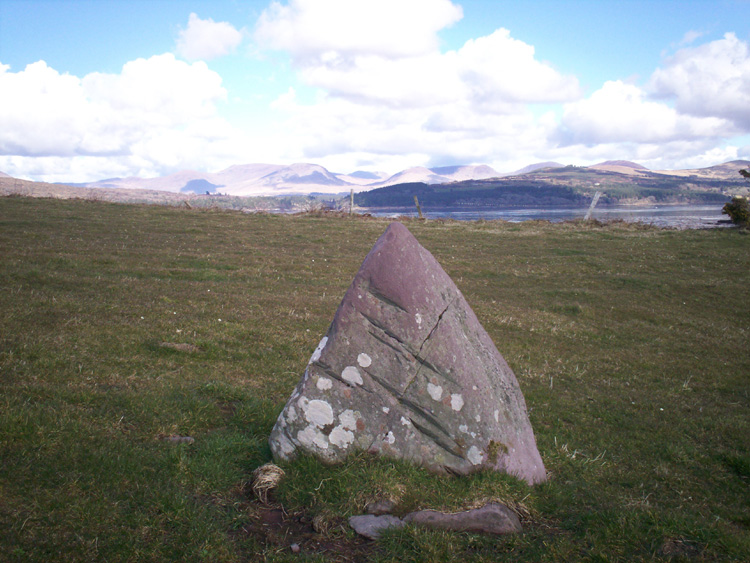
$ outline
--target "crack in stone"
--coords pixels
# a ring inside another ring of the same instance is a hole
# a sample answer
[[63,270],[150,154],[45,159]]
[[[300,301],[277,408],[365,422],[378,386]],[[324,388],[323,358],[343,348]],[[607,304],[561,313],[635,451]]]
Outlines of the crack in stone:
[[[414,356],[419,364],[414,375],[413,375],[404,388],[404,392],[406,392],[416,379],[420,373],[423,366],[428,368],[452,382],[455,383],[453,379],[440,372],[432,367],[432,363],[427,366],[426,358],[422,358],[422,351],[438,327],[443,317],[448,310],[455,302],[458,297],[458,295],[451,300],[440,314],[431,330],[421,344],[418,351]],[[425,356],[427,355],[425,351]]]
[[420,358],[422,350],[427,342],[429,341],[435,331],[438,327],[444,315],[453,304],[458,297],[454,297],[451,301],[440,314],[437,319],[434,325],[420,346],[419,350],[415,356],[418,358]]

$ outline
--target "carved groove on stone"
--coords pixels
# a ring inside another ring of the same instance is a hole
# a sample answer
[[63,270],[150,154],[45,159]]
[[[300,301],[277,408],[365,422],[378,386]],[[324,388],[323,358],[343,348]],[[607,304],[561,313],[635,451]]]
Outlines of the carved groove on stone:
[[[464,459],[463,451],[453,439],[450,434],[439,422],[435,417],[418,405],[403,397],[397,396],[398,401],[413,415],[408,417],[417,430],[430,437],[439,446],[451,454]],[[418,420],[414,420],[416,416]]]
[[400,392],[386,381],[378,376],[371,373],[370,376],[373,380],[380,385],[389,392],[398,398],[402,395]]
[[382,335],[377,332],[373,330],[368,330],[368,332],[371,336],[392,349],[399,354],[412,354],[406,350],[402,347],[398,347],[390,341],[385,339]]
[[[431,438],[435,444],[452,455],[460,458],[465,459],[461,448],[448,435],[448,441],[444,437],[435,432],[430,428],[421,424],[410,417],[410,420],[414,427],[423,434]],[[437,427],[438,429],[443,430],[442,428]]]
[[418,376],[421,372],[421,368],[423,367],[438,376],[457,385],[459,385],[454,378],[446,373],[444,370],[441,370],[424,358],[417,357],[416,360],[419,364],[419,367],[417,371]]
[[391,299],[384,295],[376,289],[371,287],[368,287],[367,291],[374,297],[381,302],[398,310],[404,312],[409,312],[405,308],[395,301]]
[[371,325],[380,330],[384,334],[391,338],[397,342],[408,352],[413,356],[417,356],[411,349],[407,342],[404,342],[399,336],[389,329],[376,319],[363,312],[359,312]]
[[[313,364],[313,365],[320,368],[325,374],[334,379],[351,388],[356,387],[351,383],[342,378],[340,375],[333,370],[331,366],[317,359]],[[368,389],[364,384],[357,387],[368,393],[374,392],[370,389]],[[363,371],[369,375],[369,372]]]

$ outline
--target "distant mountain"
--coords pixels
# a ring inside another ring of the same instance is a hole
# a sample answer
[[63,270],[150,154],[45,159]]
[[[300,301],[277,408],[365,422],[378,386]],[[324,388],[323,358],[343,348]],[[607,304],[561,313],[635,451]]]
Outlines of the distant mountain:
[[529,165],[523,168],[512,173],[506,175],[514,176],[528,174],[542,169],[549,168],[561,168],[566,166],[560,163],[549,161]]
[[378,184],[378,186],[387,186],[396,184],[420,182],[427,184],[438,184],[447,183],[453,181],[450,177],[437,174],[425,167],[413,167],[393,175],[386,180]]
[[501,176],[497,171],[490,167],[485,165],[461,165],[459,166],[451,166],[431,168],[419,167],[413,167],[398,173],[390,177],[386,180],[378,184],[373,184],[369,187],[380,187],[403,183],[410,183],[419,182],[427,184],[443,184],[458,181],[477,180]]
[[605,169],[608,167],[631,168],[641,170],[649,170],[644,166],[631,161],[619,160],[609,160],[595,165],[589,166],[589,168],[598,169]]
[[323,167],[318,165],[297,163],[274,171],[266,175],[259,179],[258,184],[275,188],[286,188],[300,184],[322,186],[335,186],[339,187],[349,185],[349,183],[338,178]]
[[730,181],[740,179],[739,170],[750,168],[750,160],[736,160],[721,164],[699,169],[689,169],[674,171],[659,171],[656,173],[667,175],[677,175],[685,177],[693,177],[705,179],[722,179]]
[[[180,192],[190,182],[196,180],[204,180],[211,181],[207,178],[211,175],[195,171],[181,171],[167,176],[154,178],[140,178],[136,177],[120,178],[113,178],[82,184],[83,187],[119,189],[141,189]],[[221,182],[211,182],[217,184]]]
[[611,161],[588,167],[572,166],[530,166],[515,174],[499,178],[447,183],[410,182],[381,187],[357,194],[354,202],[361,207],[413,207],[413,197],[417,195],[423,209],[444,207],[487,208],[525,206],[556,206],[588,204],[597,191],[602,193],[601,204],[634,203],[724,203],[732,195],[750,193],[750,187],[738,173],[738,169],[750,166],[750,161],[737,161],[696,171],[657,172],[627,161]]
[[218,192],[229,195],[244,196],[323,193],[331,194],[344,193],[352,189],[358,191],[375,187],[414,181],[434,184],[473,179],[481,179],[500,176],[495,170],[485,165],[463,165],[429,169],[422,167],[412,168],[391,176],[381,172],[358,171],[351,174],[332,173],[322,166],[308,163],[296,163],[288,166],[269,164],[253,164],[235,165],[214,173],[191,171],[181,171],[167,176],[155,178],[115,178],[80,184],[83,187],[161,190],[188,193]]
[[379,172],[358,171],[350,174],[334,173],[319,165],[299,162],[288,166],[262,163],[234,165],[218,172],[180,171],[166,176],[153,178],[113,178],[76,185],[83,187],[117,189],[140,189],[202,194],[206,192],[240,196],[285,195],[318,193],[327,194],[344,194],[352,190],[356,192],[401,184],[421,183],[427,185],[454,184],[458,182],[484,181],[504,177],[555,182],[565,178],[569,185],[586,185],[588,181],[582,178],[596,178],[595,182],[612,182],[615,178],[617,183],[657,181],[653,178],[697,178],[701,180],[718,180],[739,181],[738,169],[750,167],[750,161],[738,160],[702,169],[674,171],[653,171],[633,162],[613,159],[588,167],[568,166],[552,161],[535,163],[511,173],[500,173],[486,165],[462,165],[434,167],[415,167],[390,175]]
[[496,170],[489,166],[485,165],[460,165],[458,166],[451,166],[431,168],[430,171],[439,176],[447,177],[454,181],[477,180],[497,177],[501,176]]
[[216,193],[217,188],[223,187],[220,185],[216,185],[203,179],[195,179],[187,182],[180,190],[181,193],[186,193],[207,194]]
[[587,167],[588,169],[615,172],[623,174],[638,175],[642,175],[650,171],[647,168],[639,164],[633,162],[621,160],[611,160]]
[[[19,179],[0,173],[0,195],[18,194],[38,197],[91,198],[115,201],[165,203],[206,202],[207,195],[278,196],[275,204],[262,203],[264,209],[269,205],[283,206],[294,200],[309,204],[307,195],[315,193],[340,195],[355,190],[355,204],[364,207],[412,207],[415,194],[424,208],[443,206],[472,208],[477,207],[587,205],[597,191],[603,192],[600,205],[623,203],[724,203],[733,195],[750,195],[750,186],[737,171],[750,168],[750,160],[737,160],[705,168],[688,170],[654,171],[628,161],[608,161],[590,167],[561,165],[553,162],[537,163],[510,175],[499,175],[492,169],[482,165],[409,169],[385,179],[382,173],[357,172],[349,175],[335,174],[318,165],[296,164],[289,166],[266,164],[237,165],[215,173],[184,171],[158,178],[111,178],[85,185],[46,184]],[[456,177],[491,174],[490,178],[456,181]],[[240,199],[226,198],[227,206],[248,205]],[[411,178],[426,180],[385,185],[392,181]]]
[[5,173],[0,171],[0,177],[10,178],[11,176],[7,175],[9,174],[5,174]]
[[357,171],[347,175],[338,175],[339,177],[348,179],[350,181],[356,181],[360,180],[364,181],[368,181],[368,183],[372,183],[383,180],[389,177],[388,173],[377,172],[361,171]]

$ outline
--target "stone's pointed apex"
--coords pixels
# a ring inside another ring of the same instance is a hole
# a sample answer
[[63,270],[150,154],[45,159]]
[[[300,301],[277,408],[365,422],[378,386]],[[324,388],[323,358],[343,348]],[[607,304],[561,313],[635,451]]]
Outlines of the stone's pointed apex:
[[278,419],[269,440],[275,458],[292,459],[302,451],[330,462],[341,461],[353,451],[362,450],[418,463],[434,471],[464,474],[483,469],[491,469],[515,475],[531,484],[545,481],[546,475],[528,418],[524,399],[514,375],[452,280],[402,223],[391,223],[369,252],[337,310],[329,330],[314,353],[304,375]]
[[390,223],[386,229],[385,233],[388,233],[390,231],[398,232],[400,234],[406,234],[411,237],[413,237],[412,233],[408,229],[403,223],[395,221]]

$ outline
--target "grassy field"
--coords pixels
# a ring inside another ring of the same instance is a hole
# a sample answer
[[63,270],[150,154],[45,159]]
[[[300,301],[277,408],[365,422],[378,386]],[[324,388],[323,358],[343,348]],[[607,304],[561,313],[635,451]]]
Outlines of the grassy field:
[[[462,478],[434,476],[405,464],[356,455],[340,466],[326,467],[308,458],[283,466],[286,475],[269,506],[259,503],[250,489],[253,469],[270,460],[267,436],[365,255],[386,226],[386,221],[340,217],[248,215],[234,212],[6,197],[0,206],[0,561],[321,561],[747,561],[750,557],[750,288],[750,237],[733,230],[669,231],[629,225],[410,221],[405,224],[451,275],[519,379],[550,480],[532,489],[506,476],[484,473]],[[495,537],[404,528],[374,543],[357,538],[345,523],[371,500],[386,497],[396,500],[398,515],[417,508],[459,510],[500,498],[520,513],[526,530],[518,536]],[[174,443],[169,436],[191,436],[195,443]]]

